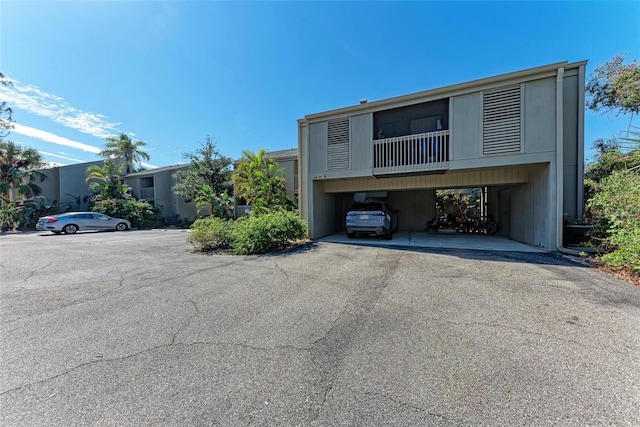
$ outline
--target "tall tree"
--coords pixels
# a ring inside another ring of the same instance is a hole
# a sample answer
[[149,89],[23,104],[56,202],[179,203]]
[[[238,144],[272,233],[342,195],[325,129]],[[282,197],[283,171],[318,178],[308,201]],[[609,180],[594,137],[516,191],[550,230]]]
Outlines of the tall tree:
[[30,148],[24,148],[11,141],[5,141],[0,138],[0,195],[5,202],[10,203],[14,202],[18,196],[31,197],[41,194],[41,189],[35,182],[42,182],[46,177],[40,170],[44,165],[41,155],[36,149]]
[[231,174],[231,167],[232,162],[231,158],[222,155],[216,147],[216,143],[214,139],[207,135],[204,142],[201,143],[201,147],[192,153],[184,153],[183,157],[189,160],[190,167],[177,171],[174,175],[176,182],[172,189],[174,193],[188,200],[195,200],[202,195],[203,189],[208,186],[207,194],[212,194],[217,196],[221,196],[227,191],[231,190],[230,180]]
[[279,167],[275,159],[266,156],[266,150],[263,148],[256,153],[246,150],[242,152],[242,159],[239,163],[232,177],[235,189],[238,195],[246,200],[248,204],[267,208],[279,206],[287,208],[293,207],[295,204],[292,199],[286,195],[286,182],[283,169]]
[[128,173],[135,172],[134,164],[140,165],[142,160],[149,160],[149,155],[144,151],[141,148],[147,145],[142,141],[133,142],[129,136],[125,134],[121,134],[117,137],[110,137],[106,138],[105,149],[99,153],[99,155],[106,158],[115,159],[119,158],[124,159],[125,165],[124,173]]
[[605,110],[612,110],[627,114],[634,115],[640,113],[640,64],[635,60],[628,64],[624,64],[624,56],[618,55],[611,60],[600,66],[595,69],[586,86],[586,91],[589,96],[586,107],[594,111]]
[[[4,137],[8,135],[10,131],[13,127],[12,110],[4,100],[0,104],[0,137]],[[11,86],[14,84],[0,71],[0,84],[4,86]]]

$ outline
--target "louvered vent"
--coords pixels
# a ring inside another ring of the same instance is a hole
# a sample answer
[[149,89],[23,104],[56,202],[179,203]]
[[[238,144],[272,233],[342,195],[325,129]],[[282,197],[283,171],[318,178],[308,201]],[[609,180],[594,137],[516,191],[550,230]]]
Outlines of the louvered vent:
[[350,155],[349,150],[349,117],[331,120],[328,123],[328,142],[327,165],[327,170],[344,169],[349,169],[349,159]]
[[483,101],[483,152],[485,155],[515,152],[521,152],[521,90],[520,86],[514,86],[496,90],[484,92]]

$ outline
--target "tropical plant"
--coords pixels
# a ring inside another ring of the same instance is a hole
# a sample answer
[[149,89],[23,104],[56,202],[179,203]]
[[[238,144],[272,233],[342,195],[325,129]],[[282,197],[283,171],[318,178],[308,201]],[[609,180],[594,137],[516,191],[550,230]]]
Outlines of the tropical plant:
[[66,212],[71,207],[61,205],[56,201],[50,201],[45,197],[41,196],[37,196],[30,200],[20,203],[13,202],[0,207],[0,225],[3,231],[18,229],[23,229],[34,228],[39,218],[43,216],[57,214]]
[[640,274],[640,172],[630,169],[623,169],[614,171],[595,185],[596,189],[595,193],[588,203],[589,209],[596,212],[596,216],[606,220],[607,230],[607,242],[614,247],[614,251],[604,256],[603,260],[614,267],[630,267],[634,269],[636,274]]
[[184,153],[183,157],[189,160],[189,167],[177,171],[174,175],[176,182],[172,189],[175,194],[182,197],[187,201],[210,198],[214,195],[219,197],[226,192],[231,192],[231,187],[230,183],[231,171],[230,167],[232,163],[231,158],[224,156],[217,150],[215,141],[211,136],[206,136],[205,141],[201,143],[201,147],[192,153]]
[[7,203],[13,202],[20,196],[28,198],[41,194],[41,189],[35,182],[42,182],[47,176],[39,170],[45,165],[39,152],[32,148],[24,148],[17,144],[11,141],[5,141],[0,138],[0,197]]
[[125,134],[120,134],[119,136],[106,138],[105,149],[100,152],[99,155],[107,159],[123,159],[125,167],[123,172],[127,174],[135,171],[135,164],[141,165],[141,160],[149,160],[149,155],[141,149],[147,144],[142,141],[133,142],[129,136]]
[[220,249],[229,249],[232,244],[232,236],[233,228],[236,222],[224,220],[220,218],[211,216],[198,219],[191,226],[191,232],[187,240],[199,251],[208,251]]
[[208,184],[204,184],[195,199],[198,212],[208,209],[213,216],[224,219],[233,218],[233,198],[229,195],[227,189],[221,194],[216,194],[212,187]]
[[221,249],[229,249],[235,254],[245,255],[250,254],[259,254],[286,249],[296,242],[306,238],[308,234],[308,227],[306,222],[299,217],[297,213],[280,209],[276,209],[270,212],[257,215],[247,218],[240,218],[235,221],[212,217],[208,217],[196,220],[191,228],[192,232],[187,240],[199,251],[207,251]]
[[94,196],[99,196],[102,198],[120,198],[129,192],[129,188],[125,184],[122,175],[121,175],[126,163],[119,163],[110,159],[106,159],[103,166],[97,165],[91,165],[86,169],[87,176],[85,180],[89,185],[89,189]]
[[597,139],[593,145],[598,151],[594,161],[587,165],[585,176],[585,195],[588,200],[585,218],[595,226],[591,236],[602,248],[610,251],[601,258],[607,266],[618,268],[622,268],[640,275],[640,130],[632,125],[633,116],[640,112],[640,68],[637,60],[625,66],[622,56],[616,56],[612,60],[597,68],[585,88],[590,97],[586,106],[595,111],[603,109],[630,115],[630,122],[625,137],[613,139]]
[[271,212],[243,219],[236,222],[231,232],[231,244],[233,253],[243,255],[264,253],[286,249],[294,242],[306,238],[308,234],[308,227],[306,222],[299,217],[297,213],[283,210],[276,210]]
[[131,221],[133,227],[142,228],[147,228],[161,224],[162,216],[159,208],[155,207],[146,201],[136,199],[129,195],[126,195],[120,198],[100,199],[95,201],[91,211],[99,212],[112,217],[125,218]]
[[247,204],[253,205],[255,209],[270,209],[276,207],[281,207],[287,209],[295,209],[295,201],[286,195],[286,180],[284,177],[284,170],[279,167],[275,159],[266,156],[266,150],[263,148],[256,153],[246,150],[242,151],[242,159],[237,166],[232,178],[237,195],[243,198]]

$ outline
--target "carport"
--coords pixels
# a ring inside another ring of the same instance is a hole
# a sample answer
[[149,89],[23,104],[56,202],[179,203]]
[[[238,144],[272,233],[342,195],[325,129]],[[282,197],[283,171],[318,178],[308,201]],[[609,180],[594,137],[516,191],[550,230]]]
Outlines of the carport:
[[[546,247],[549,217],[548,202],[545,196],[548,185],[549,164],[538,164],[529,166],[507,167],[450,172],[443,174],[397,176],[381,178],[364,178],[314,181],[314,214],[310,223],[315,238],[342,239],[339,235],[344,229],[345,214],[354,200],[361,198],[384,200],[399,211],[399,223],[400,235],[395,234],[392,241],[403,241],[402,245],[420,244],[424,239],[427,246],[438,247],[462,247],[467,246],[490,249],[504,247],[506,241],[510,239],[530,245]],[[498,225],[497,239],[482,235],[467,236],[467,240],[461,236],[450,238],[444,234],[440,239],[425,233],[426,224],[436,216],[436,189],[442,189],[487,187],[486,212]]]

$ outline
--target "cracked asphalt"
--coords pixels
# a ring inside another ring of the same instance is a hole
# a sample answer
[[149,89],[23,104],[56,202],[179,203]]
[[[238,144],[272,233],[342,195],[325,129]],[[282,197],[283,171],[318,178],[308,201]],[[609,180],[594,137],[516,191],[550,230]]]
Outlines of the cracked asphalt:
[[492,425],[640,425],[640,289],[554,255],[447,250],[424,250],[316,243],[279,255],[242,257],[191,253],[184,230],[158,230],[117,233],[82,233],[70,236],[36,233],[0,235],[0,425],[210,425],[425,426]]

